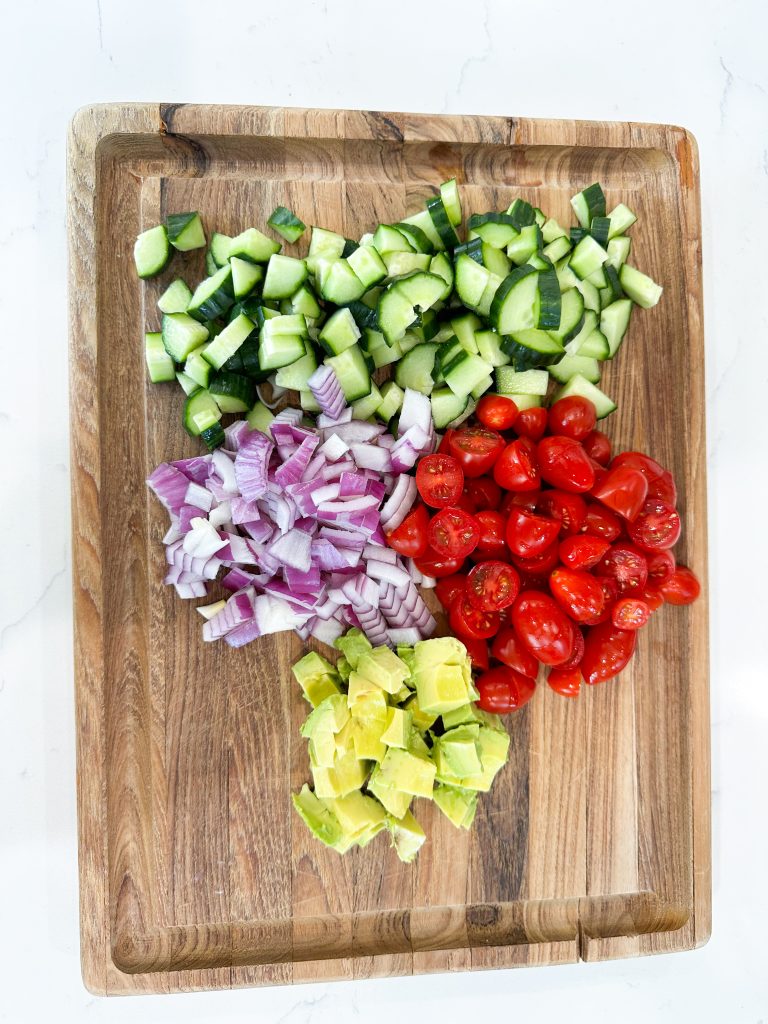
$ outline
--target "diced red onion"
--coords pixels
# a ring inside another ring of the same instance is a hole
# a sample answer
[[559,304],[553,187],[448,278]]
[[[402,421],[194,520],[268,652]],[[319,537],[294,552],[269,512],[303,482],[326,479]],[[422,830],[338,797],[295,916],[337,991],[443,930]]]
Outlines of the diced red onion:
[[337,433],[331,433],[326,439],[320,449],[330,462],[334,462],[340,459],[350,450],[348,445],[339,437]]
[[345,631],[345,627],[343,623],[333,618],[324,619],[319,616],[315,618],[310,630],[311,635],[316,639],[331,646]]
[[352,420],[353,412],[352,408],[347,408],[342,411],[338,417],[329,416],[325,413],[321,413],[317,416],[316,425],[318,429],[323,430],[330,427],[334,427],[343,423],[348,423]]
[[182,472],[173,466],[163,462],[155,469],[146,482],[169,513],[177,514],[184,503],[189,482],[189,478]]
[[371,469],[383,473],[391,471],[392,467],[392,459],[389,451],[385,448],[375,446],[368,443],[356,443],[351,445],[351,452],[357,466],[361,469]]
[[178,460],[171,463],[173,467],[183,473],[189,480],[199,484],[204,484],[208,477],[211,471],[212,458],[210,454],[203,456],[197,456],[182,460]]
[[270,544],[269,553],[272,557],[287,565],[304,572],[308,572],[311,566],[311,537],[301,530],[291,529]]
[[207,588],[205,582],[195,582],[193,583],[178,583],[174,584],[177,595],[183,599],[193,599],[207,596]]
[[234,464],[236,481],[241,495],[247,500],[252,501],[262,497],[266,493],[268,484],[267,475],[269,459],[274,447],[273,443],[263,434],[259,431],[253,431],[245,439],[237,453]]
[[380,519],[381,525],[385,531],[392,531],[401,524],[411,509],[417,497],[416,481],[413,477],[406,475],[401,475],[398,479],[392,494],[381,510]]
[[282,486],[293,483],[298,483],[307,467],[319,442],[317,435],[311,435],[302,440],[298,448],[275,472],[275,481]]
[[369,543],[363,548],[363,556],[366,560],[373,559],[382,562],[386,562],[392,565],[398,564],[399,558],[398,554],[393,549]]
[[401,438],[409,429],[415,425],[420,427],[422,432],[428,436],[433,427],[431,404],[429,397],[411,388],[405,387],[402,405],[400,411],[398,425],[398,434]]
[[323,364],[309,377],[308,386],[324,413],[331,417],[337,419],[344,410],[346,403],[342,388],[332,367],[327,364]]
[[422,635],[418,628],[413,627],[409,628],[392,628],[388,630],[389,638],[393,646],[402,645],[413,646],[422,639]]
[[231,451],[237,452],[243,440],[247,436],[251,429],[246,420],[239,420],[232,423],[223,430],[226,438],[225,447]]
[[190,482],[187,488],[184,501],[186,505],[194,506],[205,512],[210,512],[214,502],[214,498],[211,492],[203,486],[194,482]]

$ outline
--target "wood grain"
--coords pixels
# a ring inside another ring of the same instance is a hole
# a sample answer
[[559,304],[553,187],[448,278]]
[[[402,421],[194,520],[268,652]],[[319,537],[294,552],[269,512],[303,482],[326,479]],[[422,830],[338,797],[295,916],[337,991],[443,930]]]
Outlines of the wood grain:
[[689,609],[665,608],[643,634],[636,659],[621,679],[566,703],[541,686],[530,706],[509,720],[511,762],[481,805],[473,832],[458,834],[431,806],[419,809],[429,840],[414,866],[404,866],[381,841],[342,859],[313,841],[290,807],[290,794],[308,777],[305,745],[297,733],[306,710],[288,671],[303,646],[293,635],[269,638],[238,651],[201,643],[198,615],[162,584],[165,515],[143,484],[156,462],[193,454],[197,447],[179,428],[180,397],[174,389],[148,385],[143,368],[142,331],[158,327],[155,300],[172,276],[200,277],[202,253],[177,256],[171,269],[144,287],[136,280],[130,252],[136,232],[176,209],[200,209],[206,224],[228,232],[263,223],[278,202],[291,207],[305,220],[357,236],[373,224],[415,211],[444,178],[458,177],[467,209],[505,206],[518,192],[559,218],[569,218],[568,196],[600,179],[612,204],[625,200],[639,213],[632,259],[666,286],[662,303],[634,318],[628,342],[605,375],[606,388],[620,403],[608,429],[619,446],[648,449],[676,473],[685,528],[680,557],[706,576],[706,500],[698,164],[695,142],[683,129],[663,126],[341,111],[136,104],[88,107],[76,114],[69,137],[69,190],[73,541],[82,969],[87,988],[101,994],[161,992],[588,960],[690,948],[706,941],[711,926],[707,608],[704,600]]

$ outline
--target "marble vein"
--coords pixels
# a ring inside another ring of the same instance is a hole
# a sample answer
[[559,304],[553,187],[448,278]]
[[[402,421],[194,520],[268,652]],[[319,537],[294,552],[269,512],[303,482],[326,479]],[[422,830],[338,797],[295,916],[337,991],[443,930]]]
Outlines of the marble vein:
[[27,620],[43,602],[55,584],[65,573],[67,568],[66,563],[53,573],[53,574],[48,580],[39,596],[34,601],[17,619],[7,623],[0,629],[0,649],[2,649],[8,632],[24,624]]
[[[485,0],[483,7],[484,16],[482,26],[486,41],[485,45],[480,54],[473,55],[464,60],[460,67],[454,94],[457,98],[461,96],[465,83],[466,76],[470,66],[474,64],[483,65],[493,53],[493,41],[490,29],[490,0]],[[447,113],[450,106],[449,97],[446,93],[442,113]]]

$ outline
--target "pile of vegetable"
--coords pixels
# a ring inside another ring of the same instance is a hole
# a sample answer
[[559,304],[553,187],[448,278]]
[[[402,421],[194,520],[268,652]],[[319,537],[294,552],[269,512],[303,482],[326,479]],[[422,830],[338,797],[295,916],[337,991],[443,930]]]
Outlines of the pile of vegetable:
[[374,646],[355,628],[335,641],[342,655],[335,666],[316,653],[309,653],[293,666],[293,672],[313,710],[300,730],[307,742],[314,790],[306,785],[292,798],[296,809],[314,836],[342,854],[353,846],[365,847],[379,832],[387,831],[401,861],[413,861],[426,836],[410,809],[414,797],[433,801],[456,827],[469,829],[474,820],[479,792],[487,792],[507,758],[510,739],[499,719],[477,708],[470,661],[464,646],[451,636],[397,647],[397,655],[387,646]]

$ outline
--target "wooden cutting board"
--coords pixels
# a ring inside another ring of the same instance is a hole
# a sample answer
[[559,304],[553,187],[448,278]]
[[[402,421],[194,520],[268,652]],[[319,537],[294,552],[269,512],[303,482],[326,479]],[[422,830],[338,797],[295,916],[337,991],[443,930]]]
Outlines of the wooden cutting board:
[[136,234],[173,211],[198,209],[207,227],[231,233],[264,223],[277,203],[293,208],[303,220],[356,237],[379,221],[392,221],[418,209],[443,179],[459,178],[465,211],[505,208],[518,193],[567,224],[570,194],[599,179],[610,206],[625,200],[638,214],[631,260],[666,286],[659,306],[634,316],[628,341],[603,380],[620,407],[607,426],[617,446],[647,450],[674,472],[685,526],[678,557],[706,576],[706,502],[699,180],[695,140],[673,126],[239,107],[127,104],[85,108],[73,120],[69,150],[70,306],[75,628],[82,965],[85,984],[96,993],[162,992],[593,960],[687,949],[705,942],[710,932],[710,831],[707,609],[704,599],[690,609],[665,607],[642,634],[635,659],[618,681],[585,690],[577,701],[561,699],[542,684],[530,705],[510,718],[511,761],[482,802],[471,834],[459,833],[425,801],[417,809],[429,838],[415,865],[402,865],[383,839],[341,858],[313,840],[291,809],[290,794],[309,778],[304,744],[297,731],[306,709],[289,672],[303,645],[288,633],[234,651],[221,644],[203,645],[195,608],[162,585],[165,513],[144,486],[155,464],[199,451],[180,427],[180,390],[146,382],[142,332],[158,328],[155,297],[179,272],[192,281],[202,274],[202,253],[177,257],[165,275],[143,287],[135,276],[131,251]]

